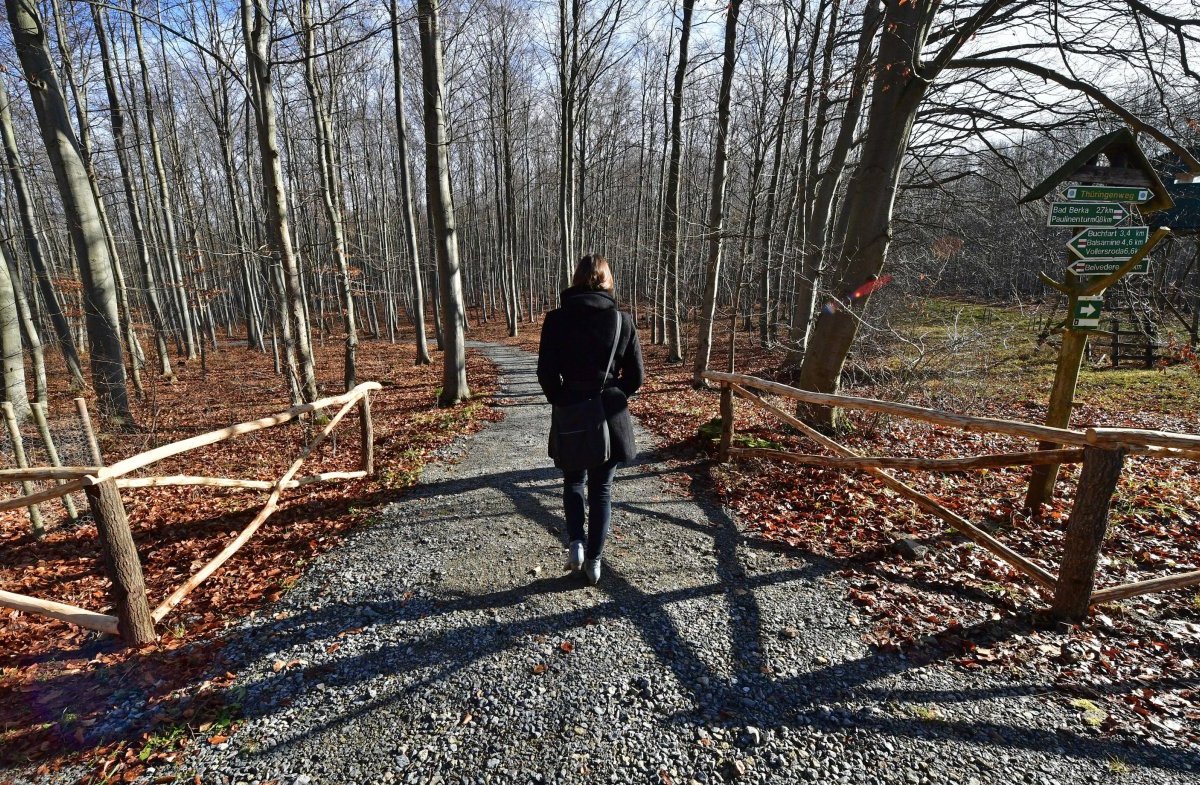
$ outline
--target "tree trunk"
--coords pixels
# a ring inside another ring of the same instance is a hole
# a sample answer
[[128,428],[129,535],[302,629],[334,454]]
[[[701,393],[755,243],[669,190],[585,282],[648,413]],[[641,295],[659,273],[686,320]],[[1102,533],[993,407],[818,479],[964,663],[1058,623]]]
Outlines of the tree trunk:
[[308,403],[319,397],[310,343],[298,265],[292,244],[288,214],[287,193],[280,159],[269,53],[270,25],[270,11],[266,0],[242,0],[242,21],[252,94],[257,108],[256,121],[263,181],[266,198],[266,215],[272,249],[279,261],[282,279],[281,324],[289,370],[289,381],[295,397]]
[[683,91],[688,61],[688,49],[694,0],[683,0],[679,53],[673,88],[670,131],[670,153],[664,202],[660,247],[664,276],[664,325],[668,350],[668,362],[679,362],[683,360],[680,330],[679,273],[681,245],[678,230],[680,202],[680,174],[682,151],[681,131]]
[[1095,572],[1107,530],[1109,508],[1121,473],[1125,450],[1107,450],[1089,446],[1084,448],[1084,461],[1079,480],[1075,503],[1067,523],[1063,555],[1050,614],[1059,619],[1078,622],[1086,618],[1090,597],[1095,583]]
[[0,368],[3,377],[4,400],[12,405],[17,424],[23,422],[29,417],[30,409],[26,383],[20,321],[16,301],[16,287],[19,283],[12,277],[6,241],[0,241],[0,275]]
[[460,271],[454,209],[449,177],[448,139],[443,102],[444,79],[438,14],[439,0],[417,0],[421,53],[426,154],[426,190],[438,264],[443,328],[443,387],[439,397],[439,406],[451,406],[468,399],[470,394],[467,382],[465,350],[465,312]]
[[[812,210],[805,213],[802,283],[793,306],[791,342],[793,347],[785,363],[793,367],[799,366],[810,342],[810,331],[822,269],[831,238],[831,223],[836,195],[857,128],[866,92],[866,83],[871,71],[873,41],[881,16],[878,7],[869,6],[864,15],[849,96],[824,174],[814,196],[807,200]],[[832,63],[837,9],[831,15],[827,44],[824,55],[826,63]],[[824,90],[816,110],[816,125],[821,129],[825,125],[830,103]],[[810,155],[809,181],[816,176],[815,168],[819,163],[821,151],[815,148]],[[821,82],[828,83],[827,68]]]
[[0,232],[4,232],[5,238],[0,240],[0,256],[4,256],[13,287],[14,303],[21,328],[21,333],[29,352],[34,374],[36,400],[43,402],[48,401],[48,388],[43,345],[38,327],[25,292],[20,268],[17,257],[7,238],[10,231],[6,219],[0,217]]
[[146,289],[146,304],[154,334],[160,375],[169,381],[173,376],[166,340],[167,328],[158,297],[158,285],[145,235],[141,211],[137,196],[137,189],[128,159],[124,119],[108,45],[108,40],[100,8],[91,5],[92,16],[100,52],[109,107],[114,146],[117,154],[131,227],[133,233],[139,264]]
[[424,296],[418,236],[413,204],[414,200],[409,155],[408,132],[404,109],[404,98],[397,0],[390,0],[390,9],[392,29],[392,54],[394,97],[397,133],[397,178],[400,190],[400,208],[403,221],[404,240],[411,267],[412,310],[416,344],[415,365],[431,364],[425,325]]
[[710,204],[707,226],[708,258],[700,327],[693,371],[693,387],[706,387],[702,374],[707,370],[711,352],[714,320],[721,264],[724,224],[724,202],[727,167],[727,138],[730,119],[730,101],[733,75],[736,63],[736,39],[741,0],[729,0],[726,19],[722,73],[718,97],[717,123],[710,192]]
[[315,36],[311,18],[309,0],[301,0],[301,14],[303,29],[305,80],[313,112],[321,187],[322,200],[330,232],[345,336],[344,382],[347,392],[356,385],[356,355],[358,344],[356,317],[346,250],[342,216],[343,212],[335,167],[335,156],[330,118],[315,66]]
[[197,359],[198,353],[192,312],[188,301],[186,283],[179,255],[179,240],[174,214],[174,203],[167,177],[154,112],[154,97],[151,89],[149,69],[143,47],[140,18],[137,12],[137,5],[135,0],[131,16],[140,69],[146,127],[155,177],[165,244],[165,253],[172,282],[171,288],[179,315],[187,360]]
[[108,249],[95,198],[73,129],[68,117],[66,102],[50,59],[44,26],[34,0],[6,0],[6,7],[16,46],[58,187],[82,281],[93,384],[102,413],[119,424],[129,424],[131,420],[122,350],[115,283]]
[[27,184],[13,129],[9,104],[9,99],[3,79],[0,79],[0,134],[4,147],[25,245],[43,301],[65,361],[73,389],[82,390],[85,384],[81,363],[71,329],[60,305],[50,274],[50,270],[38,237],[31,193]]
[[[902,166],[915,116],[929,84],[914,76],[910,64],[920,56],[932,14],[931,9],[913,3],[888,7],[878,53],[868,124],[857,165],[843,202],[847,205],[845,227],[832,271],[833,290],[843,306],[821,310],[800,370],[799,386],[803,389],[829,393],[837,392],[841,372],[861,322],[858,314],[850,313],[848,308],[864,309],[869,295],[854,304],[844,302],[853,291],[881,271],[891,237],[891,217]],[[805,417],[816,425],[836,429],[840,415],[833,407],[814,407],[805,411]]]

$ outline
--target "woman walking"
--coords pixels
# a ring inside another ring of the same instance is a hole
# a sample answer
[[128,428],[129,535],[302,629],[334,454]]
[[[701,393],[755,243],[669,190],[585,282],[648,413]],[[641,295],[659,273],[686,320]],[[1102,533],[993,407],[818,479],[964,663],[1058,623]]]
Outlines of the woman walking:
[[[580,403],[600,394],[610,437],[609,460],[590,468],[564,471],[564,510],[568,541],[568,568],[574,571],[583,570],[590,585],[599,581],[604,548],[610,525],[612,480],[619,463],[635,458],[636,448],[626,400],[640,388],[644,375],[640,345],[632,316],[618,310],[613,294],[614,282],[610,266],[604,257],[596,254],[583,257],[577,265],[570,288],[562,293],[561,306],[546,315],[541,334],[537,373],[542,390],[552,406],[567,406]],[[585,540],[585,509],[588,533]]]

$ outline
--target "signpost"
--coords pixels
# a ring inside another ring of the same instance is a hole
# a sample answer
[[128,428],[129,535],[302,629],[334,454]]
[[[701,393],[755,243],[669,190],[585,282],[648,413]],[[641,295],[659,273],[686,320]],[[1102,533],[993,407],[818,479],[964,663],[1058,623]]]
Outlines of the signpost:
[[1077,299],[1073,308],[1071,325],[1073,329],[1098,329],[1103,300],[1103,295],[1094,295],[1084,296],[1080,295]]
[[[1102,292],[1129,272],[1146,272],[1146,255],[1170,230],[1160,227],[1151,238],[1148,226],[1120,226],[1128,217],[1170,209],[1174,202],[1128,128],[1121,129],[1095,139],[1022,198],[1022,204],[1060,194],[1062,199],[1051,205],[1048,225],[1080,230],[1068,243],[1065,280],[1060,282],[1042,273],[1043,282],[1068,297],[1068,318],[1063,322],[1062,341],[1046,419],[1048,426],[1067,427],[1071,417],[1075,389],[1090,330],[1098,329]],[[1042,465],[1034,467],[1024,505],[1036,514],[1041,504],[1051,499],[1059,469],[1058,465]],[[1039,441],[1039,449],[1051,449],[1060,445]]]
[[1120,223],[1131,213],[1122,204],[1115,202],[1069,202],[1052,202],[1047,225],[1051,227],[1073,228],[1078,227],[1111,227]]
[[[1127,259],[1080,259],[1072,262],[1067,266],[1068,270],[1082,277],[1102,275],[1107,275],[1119,269]],[[1146,274],[1149,270],[1149,260],[1143,259],[1136,264],[1127,274]]]
[[1133,256],[1148,240],[1150,231],[1147,226],[1136,227],[1102,228],[1089,227],[1075,235],[1067,244],[1068,249],[1081,259],[1112,259],[1124,261]]
[[1077,201],[1112,201],[1134,203],[1148,202],[1154,194],[1150,188],[1113,186],[1105,185],[1079,185],[1066,188],[1064,194],[1068,200]]

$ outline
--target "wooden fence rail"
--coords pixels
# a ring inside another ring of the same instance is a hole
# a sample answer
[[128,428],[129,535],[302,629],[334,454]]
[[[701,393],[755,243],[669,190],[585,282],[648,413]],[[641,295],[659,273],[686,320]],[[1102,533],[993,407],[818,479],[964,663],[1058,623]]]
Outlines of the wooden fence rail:
[[[277,509],[283,491],[316,483],[364,478],[374,474],[373,433],[369,394],[382,388],[377,382],[365,382],[343,394],[296,406],[281,413],[206,433],[147,451],[107,466],[17,468],[0,470],[0,482],[61,481],[61,485],[0,502],[0,511],[24,507],[83,489],[87,496],[96,522],[116,615],[102,614],[54,601],[0,590],[0,606],[45,615],[87,628],[121,636],[130,645],[142,645],[155,639],[154,626],[217,569],[234,555]],[[172,485],[187,485],[270,491],[269,497],[254,519],[219,553],[182,583],[151,613],[143,584],[141,569],[119,493],[120,488],[157,487]],[[185,475],[131,478],[125,475],[171,457],[291,421],[308,414],[338,406],[337,412],[276,481]],[[357,406],[360,414],[360,469],[353,471],[332,471],[297,477],[299,470],[317,449],[329,439],[337,425]],[[86,407],[80,409],[81,422],[88,422]],[[99,447],[92,447],[93,458],[100,460]]]
[[[1126,454],[1200,460],[1200,435],[1122,428],[1092,428],[1084,431],[1044,426],[1009,420],[956,414],[924,407],[851,396],[817,393],[746,375],[709,371],[703,376],[721,386],[721,459],[756,457],[831,468],[862,470],[943,521],[1052,593],[1050,613],[1064,620],[1081,620],[1092,606],[1147,593],[1200,584],[1200,570],[1095,590],[1095,572],[1107,528],[1108,512]],[[1080,463],[1084,464],[1075,503],[1066,528],[1063,557],[1057,576],[1027,557],[1020,555],[983,530],[885,471],[889,469],[942,472],[975,470],[1003,466]],[[1075,447],[950,459],[934,459],[863,456],[803,423],[797,418],[754,393],[751,389],[806,403],[883,413],[973,432],[997,433]],[[773,449],[733,447],[734,421],[733,394],[770,413],[837,456],[799,454]]]

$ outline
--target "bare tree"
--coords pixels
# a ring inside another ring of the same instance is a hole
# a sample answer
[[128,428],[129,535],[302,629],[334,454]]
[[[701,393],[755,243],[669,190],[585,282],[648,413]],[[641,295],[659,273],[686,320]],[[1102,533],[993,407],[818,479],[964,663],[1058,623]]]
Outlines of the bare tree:
[[693,385],[700,387],[707,386],[702,374],[707,371],[711,352],[713,327],[721,266],[725,210],[724,205],[727,169],[727,140],[730,118],[730,106],[732,85],[737,56],[737,28],[742,0],[731,0],[727,10],[724,40],[723,65],[717,101],[717,115],[710,192],[709,214],[706,228],[708,248],[708,256],[698,342],[693,369]]
[[280,160],[269,48],[271,19],[266,0],[242,0],[242,21],[251,88],[256,110],[255,116],[266,203],[266,217],[273,253],[278,260],[283,283],[284,299],[278,324],[284,343],[290,387],[295,401],[317,400],[318,393],[299,269],[293,248],[288,215],[288,197]]
[[683,93],[688,63],[688,47],[691,31],[694,0],[683,0],[679,50],[671,97],[670,153],[662,211],[660,242],[661,267],[665,275],[665,324],[669,362],[680,362],[683,358],[681,341],[679,288],[681,243],[679,238],[680,174],[682,151],[682,117]]
[[68,116],[66,102],[50,59],[43,21],[33,0],[6,0],[6,8],[15,44],[57,183],[84,289],[84,311],[86,320],[93,385],[103,414],[120,425],[132,425],[123,361],[113,262],[100,220],[99,211],[75,134]]
[[55,290],[39,237],[33,208],[31,192],[27,183],[13,127],[7,91],[4,80],[0,78],[0,136],[5,150],[7,165],[12,184],[25,247],[46,309],[65,362],[74,389],[82,389],[85,385],[82,367],[74,339]]
[[438,261],[443,341],[443,386],[439,398],[439,406],[451,406],[468,399],[470,395],[467,381],[465,346],[465,315],[453,200],[450,184],[448,141],[443,101],[444,85],[443,64],[438,13],[440,4],[438,0],[417,0],[421,55],[426,155],[426,188],[432,235]]

